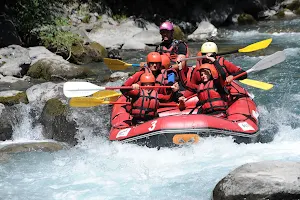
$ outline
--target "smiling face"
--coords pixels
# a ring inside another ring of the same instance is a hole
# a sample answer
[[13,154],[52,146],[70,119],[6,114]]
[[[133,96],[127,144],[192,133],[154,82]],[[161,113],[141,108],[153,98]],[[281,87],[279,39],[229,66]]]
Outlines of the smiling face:
[[151,71],[155,72],[161,68],[161,63],[159,62],[149,62],[148,64]]
[[168,30],[164,29],[159,31],[161,32],[160,33],[162,37],[162,41],[168,41],[173,39],[173,31]]
[[210,80],[211,79],[211,75],[208,70],[201,70],[200,73],[201,81],[205,83],[206,82]]

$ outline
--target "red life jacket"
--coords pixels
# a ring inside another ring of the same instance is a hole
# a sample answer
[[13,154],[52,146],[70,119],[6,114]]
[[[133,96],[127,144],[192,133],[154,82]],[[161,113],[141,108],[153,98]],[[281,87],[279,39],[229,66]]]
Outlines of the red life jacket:
[[131,107],[129,111],[130,114],[135,118],[152,118],[156,116],[158,107],[159,107],[158,95],[157,91],[153,90],[150,93],[146,90],[141,89],[140,92],[139,96],[137,100],[131,103]]
[[147,72],[148,73],[152,73],[152,72],[149,67],[146,66],[142,68],[141,67],[139,71],[141,71],[145,72],[140,74],[138,82],[135,83],[141,85],[140,78],[143,74]]
[[[175,80],[175,82],[178,77],[177,71],[175,69],[171,68],[169,69],[162,69],[160,74],[158,75],[156,79],[156,83],[161,86],[167,86],[168,84],[168,73],[173,72],[174,72],[176,77]],[[161,89],[157,89],[158,93],[163,94],[167,94],[166,89],[160,88]]]
[[217,111],[224,111],[228,108],[227,104],[222,98],[218,91],[216,91],[217,89],[214,84],[214,82],[215,81],[211,80],[209,82],[203,83],[200,84],[197,91],[199,100],[202,106],[201,109],[202,109],[202,113],[209,113]]
[[232,102],[240,98],[245,97],[249,97],[249,92],[248,94],[247,90],[240,86],[237,82],[233,81],[232,81],[230,85],[226,86],[226,88],[227,88],[229,92],[228,101],[229,104],[234,103]]
[[171,44],[170,48],[167,48],[164,46],[159,45],[156,49],[156,51],[160,53],[161,54],[167,55],[170,59],[171,61],[176,62],[176,61],[178,54],[178,46],[181,42],[182,43],[186,46],[187,52],[185,56],[187,57],[189,56],[188,53],[188,47],[186,43],[180,40],[173,40],[172,44]]

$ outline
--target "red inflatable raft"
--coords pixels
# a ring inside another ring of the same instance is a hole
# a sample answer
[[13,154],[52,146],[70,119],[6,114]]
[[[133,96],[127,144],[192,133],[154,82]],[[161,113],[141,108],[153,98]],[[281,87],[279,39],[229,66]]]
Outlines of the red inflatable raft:
[[[131,115],[125,111],[125,105],[117,104],[113,106],[111,117],[111,129],[109,139],[113,141],[131,142],[150,147],[170,147],[190,143],[197,143],[202,137],[215,136],[232,136],[237,143],[247,143],[256,142],[259,136],[258,117],[258,113],[256,105],[250,97],[243,97],[233,102],[227,110],[227,118],[221,118],[209,115],[197,114],[197,109],[194,110],[192,114],[189,114],[199,99],[196,97],[192,97],[186,103],[186,110],[181,111],[176,107],[163,107],[158,110],[159,116],[158,118],[135,125],[131,125]],[[122,96],[116,102],[122,102],[126,101],[126,97]]]

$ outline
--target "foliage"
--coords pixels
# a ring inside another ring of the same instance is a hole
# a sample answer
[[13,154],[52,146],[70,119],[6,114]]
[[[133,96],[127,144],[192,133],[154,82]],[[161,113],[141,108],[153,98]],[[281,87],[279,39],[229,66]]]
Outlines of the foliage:
[[83,19],[82,20],[83,23],[89,23],[90,21],[91,16],[89,15],[85,15]]
[[57,19],[55,25],[50,25],[43,27],[40,31],[39,36],[44,46],[49,49],[54,49],[58,52],[69,52],[70,55],[71,53],[71,48],[73,44],[81,42],[81,40],[80,36],[69,31],[65,31],[60,28],[59,26],[60,24],[64,24],[67,22],[66,19]]
[[300,6],[300,2],[298,0],[294,0],[293,2],[287,5],[287,8],[290,10],[297,10]]
[[12,18],[16,25],[18,32],[20,32],[24,34],[29,34],[32,29],[39,27],[46,24],[50,24],[54,21],[54,17],[53,12],[57,13],[59,12],[59,8],[58,4],[56,0],[17,0],[19,1],[14,1],[8,2],[8,14],[13,17]]
[[127,16],[122,14],[115,14],[117,15],[113,15],[112,17],[115,21],[119,21],[119,22],[125,19],[127,19]]

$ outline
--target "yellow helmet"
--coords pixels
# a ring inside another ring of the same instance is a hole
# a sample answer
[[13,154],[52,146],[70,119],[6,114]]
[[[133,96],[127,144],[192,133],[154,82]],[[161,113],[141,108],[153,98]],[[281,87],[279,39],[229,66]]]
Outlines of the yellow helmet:
[[205,42],[201,47],[201,52],[204,53],[218,53],[218,49],[217,45],[213,42]]

